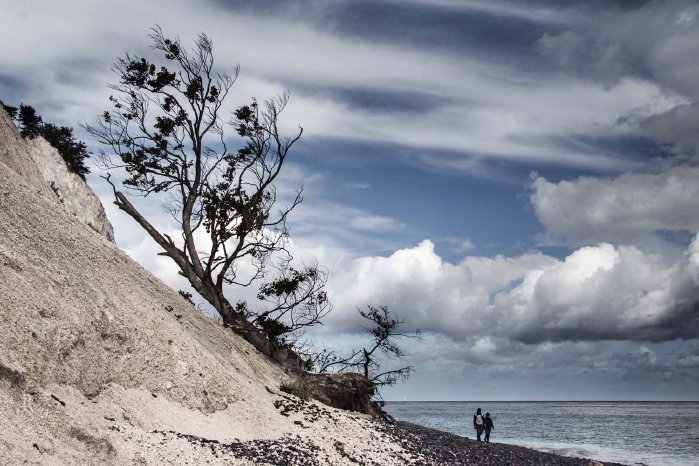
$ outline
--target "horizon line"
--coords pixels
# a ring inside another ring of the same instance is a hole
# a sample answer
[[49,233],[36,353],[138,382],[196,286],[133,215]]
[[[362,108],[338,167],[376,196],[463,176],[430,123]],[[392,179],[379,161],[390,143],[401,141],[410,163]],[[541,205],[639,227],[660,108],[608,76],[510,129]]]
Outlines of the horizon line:
[[411,400],[403,399],[405,400],[381,400],[387,403],[419,402],[438,403],[541,403],[543,402],[552,403],[556,402],[563,403],[575,402],[580,403],[663,403],[699,403],[699,399],[675,399],[671,400],[663,399],[645,399],[641,400],[623,399],[579,400],[572,399],[562,400],[477,400],[421,400],[417,399]]

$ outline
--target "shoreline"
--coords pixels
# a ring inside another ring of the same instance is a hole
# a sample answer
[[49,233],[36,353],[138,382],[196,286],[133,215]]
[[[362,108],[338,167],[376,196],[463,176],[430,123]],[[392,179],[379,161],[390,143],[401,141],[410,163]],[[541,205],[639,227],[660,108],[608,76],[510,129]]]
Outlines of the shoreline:
[[[587,458],[569,457],[511,444],[492,442],[481,442],[454,434],[402,421],[391,422],[387,420],[369,419],[358,416],[345,425],[344,437],[326,438],[323,434],[324,429],[318,430],[315,435],[300,437],[299,432],[290,431],[278,438],[262,438],[247,440],[219,440],[183,432],[155,430],[149,433],[150,445],[157,450],[156,457],[164,461],[171,450],[188,451],[187,458],[201,460],[206,458],[207,464],[263,464],[279,466],[319,466],[330,464],[385,466],[409,465],[414,466],[629,466],[618,463],[601,461]],[[340,412],[322,409],[322,415],[317,410],[318,404],[288,399],[305,421],[300,424],[303,430],[311,428],[317,422],[329,421],[332,425],[341,422]],[[352,440],[358,434],[357,427],[363,432],[368,432],[373,445],[367,450]],[[314,418],[309,416],[313,411],[318,415]]]
[[426,459],[426,463],[417,462],[413,464],[468,466],[502,466],[506,465],[519,466],[539,465],[568,466],[624,466],[623,464],[584,458],[569,457],[517,445],[494,442],[481,442],[454,434],[402,421],[396,421],[396,425],[384,424],[383,430],[389,435],[393,437],[407,450]]
[[[167,450],[176,449],[183,451],[182,445],[188,444],[190,450],[189,458],[207,458],[207,464],[263,464],[279,466],[320,466],[328,464],[387,466],[407,465],[414,466],[628,466],[619,463],[607,462],[584,458],[568,457],[516,445],[492,442],[486,443],[438,430],[400,421],[393,423],[383,420],[366,420],[363,428],[375,432],[371,437],[378,442],[373,454],[382,453],[375,457],[368,451],[361,451],[349,445],[349,438],[335,440],[331,452],[319,444],[317,439],[303,439],[291,431],[279,438],[261,439],[242,441],[222,441],[174,431],[152,431],[155,441],[152,446],[157,448],[167,444]],[[305,412],[308,406],[301,402],[298,407]],[[332,462],[328,453],[335,453]]]

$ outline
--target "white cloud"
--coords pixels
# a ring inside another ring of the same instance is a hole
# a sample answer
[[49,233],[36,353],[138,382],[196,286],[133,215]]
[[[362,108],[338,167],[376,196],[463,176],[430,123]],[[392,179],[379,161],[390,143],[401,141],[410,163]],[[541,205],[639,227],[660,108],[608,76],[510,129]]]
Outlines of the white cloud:
[[687,104],[696,104],[699,97],[699,82],[696,78],[699,73],[699,53],[696,44],[699,39],[699,26],[696,3],[691,0],[663,1],[658,0],[649,2],[638,8],[602,10],[595,14],[580,18],[581,22],[555,35],[544,35],[539,42],[542,53],[552,61],[562,71],[572,76],[584,75],[602,82],[612,83],[627,76],[645,76],[663,90],[683,96],[686,100],[664,111],[657,111],[645,125],[643,115],[634,115],[651,136],[677,143],[685,149],[687,140],[695,141],[696,124],[687,124]]
[[[649,346],[659,346],[651,344],[636,346],[633,342],[611,345],[607,343],[578,341],[549,342],[533,345],[491,336],[469,338],[464,341],[460,341],[428,334],[422,343],[411,348],[410,356],[413,363],[424,365],[434,362],[454,374],[464,370],[474,370],[473,366],[492,373],[514,371],[571,371],[581,373],[588,371],[602,372],[623,375],[630,371],[647,370],[670,370],[675,361],[660,360]],[[573,366],[570,361],[576,361]]]
[[368,305],[386,305],[408,320],[410,327],[419,327],[425,330],[457,336],[463,336],[485,330],[491,323],[489,309],[490,293],[495,293],[515,281],[522,278],[530,269],[553,263],[552,259],[536,253],[510,259],[499,256],[495,258],[483,258],[469,257],[457,265],[445,262],[434,252],[434,244],[426,239],[416,247],[398,250],[388,257],[361,257],[353,260],[335,272],[329,285],[330,296],[336,304],[334,314],[328,320],[327,328],[334,330],[352,330],[357,328],[356,308]]
[[617,247],[607,244],[581,248],[553,267],[528,273],[522,283],[510,292],[497,297],[494,306],[505,320],[511,321],[509,335],[522,341],[535,342],[545,340],[612,340],[616,339],[665,340],[684,337],[691,338],[699,329],[699,322],[695,312],[699,282],[696,263],[699,258],[699,240],[695,239],[681,260],[668,266],[659,256],[647,255],[635,248],[627,246]]
[[346,188],[351,189],[361,190],[370,188],[371,184],[364,182],[358,182],[356,183],[347,183],[345,186]]
[[473,250],[475,246],[472,240],[469,238],[450,237],[445,239],[445,242],[450,245],[452,251],[459,253],[464,253]]
[[698,347],[680,356],[678,360],[678,366],[688,368],[699,368],[699,347]]
[[657,363],[657,358],[654,352],[646,346],[641,346],[638,350],[632,353],[632,355],[641,360],[647,361],[647,363],[653,365]]
[[410,326],[460,339],[490,336],[532,343],[569,340],[663,340],[694,337],[699,329],[699,321],[695,312],[699,287],[699,240],[695,239],[681,260],[668,266],[660,256],[648,255],[631,246],[617,247],[607,244],[581,248],[562,260],[535,253],[512,258],[468,257],[456,265],[446,263],[436,254],[431,241],[424,241],[416,247],[399,250],[388,257],[365,257],[356,259],[332,278],[329,288],[337,309],[328,321],[328,330],[335,331],[356,329],[356,308],[368,305],[386,305],[408,320]]
[[537,22],[547,22],[559,24],[567,23],[572,20],[572,15],[558,9],[530,4],[523,5],[515,2],[511,2],[495,0],[383,0],[389,2],[394,1],[409,2],[458,10],[472,10],[497,16],[512,17]]
[[313,188],[313,192],[309,192],[307,198],[294,212],[289,223],[292,235],[296,241],[307,244],[324,244],[348,251],[362,250],[381,251],[396,249],[396,240],[389,233],[399,232],[405,229],[406,225],[395,218],[375,213],[368,209],[355,207],[343,203],[324,200],[323,189],[333,188]]
[[[290,87],[294,98],[282,122],[290,132],[301,122],[308,138],[336,138],[403,145],[416,148],[464,152],[481,157],[534,161],[617,170],[635,165],[617,154],[600,154],[586,147],[570,148],[559,135],[596,137],[637,132],[636,127],[617,123],[632,114],[641,119],[671,109],[684,101],[647,80],[628,77],[608,86],[570,77],[529,77],[520,70],[467,56],[455,57],[439,51],[370,42],[317,30],[312,24],[280,18],[261,17],[209,5],[193,5],[187,2],[168,3],[167,12],[158,3],[128,2],[115,3],[73,2],[69,8],[50,2],[28,5],[16,3],[4,9],[0,22],[0,29],[9,40],[0,42],[0,65],[5,75],[22,80],[29,76],[28,90],[37,109],[47,103],[52,110],[41,112],[51,118],[60,113],[60,121],[66,121],[65,107],[71,107],[69,115],[79,121],[89,120],[105,107],[107,91],[105,85],[111,61],[126,50],[149,55],[146,32],[158,21],[168,33],[179,34],[186,43],[203,28],[214,39],[217,62],[227,68],[239,62],[243,69],[232,100],[239,104],[254,96],[266,99]],[[420,93],[449,103],[421,112],[395,112],[358,109],[339,98],[324,97],[294,88],[299,83],[304,90],[314,86],[382,90],[405,94]],[[61,73],[71,73],[83,79],[62,79]]]
[[539,219],[550,233],[564,237],[574,244],[602,241],[631,241],[659,230],[680,230],[699,231],[699,168],[684,166],[672,168],[661,174],[627,174],[614,178],[581,177],[572,181],[550,182],[541,177],[534,180],[531,200]]
[[358,216],[350,220],[349,224],[353,227],[362,230],[375,232],[392,231],[403,229],[405,225],[396,221],[395,219],[388,217],[377,215],[370,215],[366,216]]

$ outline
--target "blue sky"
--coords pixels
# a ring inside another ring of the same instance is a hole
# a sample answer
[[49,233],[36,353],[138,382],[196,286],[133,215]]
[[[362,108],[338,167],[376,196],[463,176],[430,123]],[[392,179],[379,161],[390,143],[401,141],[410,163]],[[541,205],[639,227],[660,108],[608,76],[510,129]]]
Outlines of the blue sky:
[[[699,145],[699,5],[691,1],[587,2],[450,0],[294,1],[118,2],[84,1],[61,5],[51,2],[4,2],[0,26],[0,98],[9,104],[30,103],[49,121],[76,127],[106,109],[112,61],[126,52],[149,55],[147,30],[156,24],[187,43],[201,31],[212,37],[217,62],[224,71],[242,65],[230,106],[291,91],[292,100],[281,119],[289,133],[300,124],[305,131],[279,188],[282,194],[303,184],[305,200],[290,220],[292,248],[297,258],[315,258],[331,271],[328,289],[335,308],[323,326],[311,332],[314,340],[347,348],[363,343],[356,307],[387,305],[427,335],[405,360],[418,369],[409,382],[385,391],[386,399],[695,399],[699,389],[699,224],[697,149]],[[175,288],[187,288],[172,263],[156,255],[157,247],[110,204],[109,193],[96,166],[88,181],[106,205],[120,247]],[[156,200],[139,203],[162,229],[172,228]],[[230,290],[231,299],[250,298],[255,290]],[[98,148],[77,128],[93,150]]]

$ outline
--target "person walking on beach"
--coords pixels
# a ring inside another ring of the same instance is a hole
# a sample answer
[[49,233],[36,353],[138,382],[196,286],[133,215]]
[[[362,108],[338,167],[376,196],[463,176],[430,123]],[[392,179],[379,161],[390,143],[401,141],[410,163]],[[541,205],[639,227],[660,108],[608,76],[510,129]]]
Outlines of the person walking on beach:
[[484,421],[483,417],[481,413],[481,408],[478,408],[475,415],[473,420],[474,428],[476,429],[477,441],[481,441],[481,436],[483,431],[484,425]]
[[485,434],[484,439],[485,442],[489,442],[489,440],[491,429],[494,429],[494,424],[491,417],[489,412],[487,412],[484,419],[484,430]]

